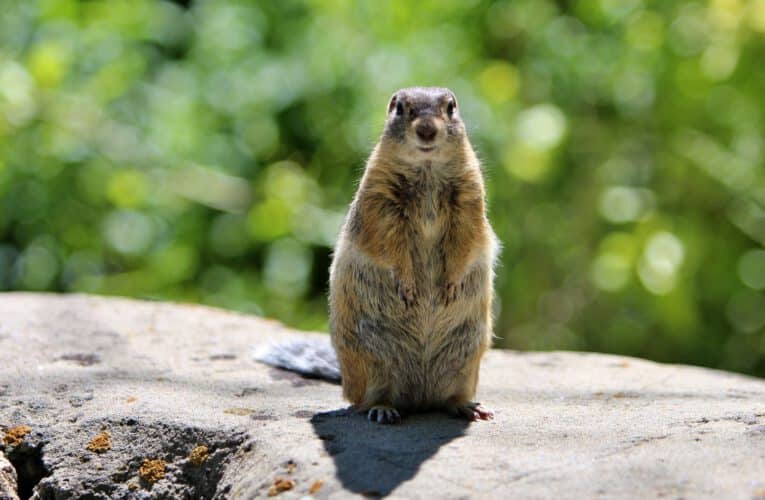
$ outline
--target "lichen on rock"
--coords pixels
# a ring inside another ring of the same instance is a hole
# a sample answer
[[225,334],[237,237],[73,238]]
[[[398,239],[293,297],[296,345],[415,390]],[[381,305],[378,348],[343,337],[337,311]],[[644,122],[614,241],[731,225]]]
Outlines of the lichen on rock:
[[111,437],[108,431],[102,431],[102,432],[93,437],[87,446],[87,450],[97,453],[103,453],[111,449]]
[[159,459],[144,459],[144,460],[139,470],[139,477],[150,484],[153,484],[166,476],[166,461]]
[[189,462],[196,466],[201,466],[208,459],[209,455],[209,451],[207,446],[203,445],[199,445],[193,449],[189,456]]
[[5,430],[5,434],[3,440],[4,444],[12,447],[16,447],[22,444],[24,440],[25,436],[31,432],[31,427],[24,425],[16,425],[18,426],[11,427]]
[[289,478],[277,477],[274,481],[268,492],[268,496],[275,496],[285,491],[292,490],[295,486],[295,481]]

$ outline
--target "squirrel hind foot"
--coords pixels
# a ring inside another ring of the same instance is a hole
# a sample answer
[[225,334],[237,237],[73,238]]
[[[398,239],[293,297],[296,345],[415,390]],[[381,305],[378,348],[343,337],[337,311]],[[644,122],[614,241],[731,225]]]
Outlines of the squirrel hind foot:
[[368,411],[367,416],[368,420],[381,424],[400,424],[402,419],[400,413],[394,408],[390,406],[386,406],[378,405],[379,406],[374,406]]
[[451,406],[446,409],[452,415],[459,418],[463,418],[471,421],[486,420],[494,420],[494,412],[477,402],[469,402],[463,405]]

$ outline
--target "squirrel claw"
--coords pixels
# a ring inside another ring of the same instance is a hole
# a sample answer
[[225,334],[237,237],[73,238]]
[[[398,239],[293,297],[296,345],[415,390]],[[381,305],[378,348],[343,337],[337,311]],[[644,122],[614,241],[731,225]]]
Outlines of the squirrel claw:
[[396,409],[388,406],[373,406],[368,412],[367,417],[370,421],[382,424],[397,424],[401,423],[401,416]]
[[448,410],[453,416],[467,419],[471,421],[486,420],[494,420],[494,412],[487,408],[476,402],[470,402],[464,405],[451,407]]

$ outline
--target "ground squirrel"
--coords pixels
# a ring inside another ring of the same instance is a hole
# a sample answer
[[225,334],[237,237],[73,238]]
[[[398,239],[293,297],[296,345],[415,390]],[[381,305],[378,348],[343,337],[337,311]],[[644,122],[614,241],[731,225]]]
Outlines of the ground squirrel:
[[369,419],[381,423],[399,423],[402,412],[441,409],[474,420],[492,418],[492,412],[474,401],[480,360],[490,345],[492,334],[493,267],[498,245],[486,215],[484,188],[480,165],[461,120],[455,95],[446,88],[414,88],[398,90],[390,99],[384,132],[371,154],[337,242],[331,267],[329,301],[331,339],[339,360],[344,395],[359,411],[367,411]]
[[344,395],[358,411],[366,411],[369,419],[381,423],[399,423],[404,412],[440,409],[473,420],[493,418],[492,412],[474,401],[480,360],[492,341],[493,268],[499,245],[486,216],[484,186],[479,162],[469,142],[453,93],[445,88],[417,88],[399,89],[390,100],[385,130],[368,160],[362,180],[348,212],[336,246],[330,272],[330,329],[334,353],[327,342],[304,340],[283,342],[258,348],[254,355],[257,360],[315,377],[342,381]]

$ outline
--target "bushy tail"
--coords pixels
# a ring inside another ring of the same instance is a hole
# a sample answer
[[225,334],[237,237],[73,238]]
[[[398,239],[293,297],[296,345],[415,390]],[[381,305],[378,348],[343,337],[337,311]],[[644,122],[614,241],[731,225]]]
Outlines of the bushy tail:
[[260,346],[254,349],[252,355],[255,360],[274,366],[296,372],[306,377],[313,378],[319,378],[335,382],[340,382],[340,370],[336,354],[328,338],[319,338],[313,339],[303,338],[282,341]]

